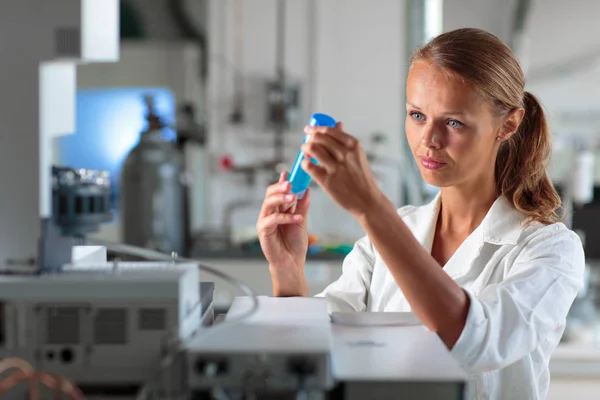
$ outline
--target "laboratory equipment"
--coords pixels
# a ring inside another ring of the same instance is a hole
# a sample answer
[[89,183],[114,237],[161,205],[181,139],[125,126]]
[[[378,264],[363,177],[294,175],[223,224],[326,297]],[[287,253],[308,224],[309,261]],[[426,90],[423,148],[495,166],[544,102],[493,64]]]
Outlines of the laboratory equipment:
[[74,131],[77,66],[83,63],[109,62],[118,60],[119,47],[118,20],[119,1],[115,0],[58,0],[49,2],[42,0],[5,0],[0,3],[0,35],[5,62],[0,64],[0,118],[3,122],[3,136],[6,140],[0,147],[0,185],[4,189],[0,201],[0,269],[33,271],[42,263],[39,250],[40,234],[51,221],[52,172],[51,167],[55,160],[54,139]]
[[195,264],[139,263],[121,263],[117,265],[106,263],[83,265],[74,264],[65,266],[61,273],[33,276],[17,275],[0,277],[0,288],[2,298],[0,358],[17,357],[28,361],[38,369],[59,374],[76,383],[87,396],[109,391],[115,394],[134,396],[153,372],[169,340],[182,340],[190,337],[201,325],[201,307],[193,307],[200,302],[198,268]]
[[[52,209],[51,218],[42,221],[41,232],[39,243],[39,257],[37,261],[31,259],[31,265],[37,264],[37,268],[42,271],[47,271],[57,270],[70,261],[72,247],[83,244],[83,235],[96,231],[100,224],[111,221],[110,200],[111,192],[109,174],[105,171],[98,171],[83,169],[74,169],[66,167],[52,167]],[[8,259],[7,267],[13,263]]]
[[[305,158],[303,153],[301,150],[297,156],[294,164],[289,174],[288,181],[290,181],[292,186],[291,192],[296,195],[301,199],[308,188],[312,178],[303,170],[301,164]],[[331,117],[325,114],[316,113],[311,116],[308,124],[311,126],[323,126],[336,127],[336,121]],[[306,135],[302,143],[304,144],[310,139],[310,135]],[[316,163],[317,161],[313,159],[310,160]]]
[[148,96],[146,98],[148,128],[140,134],[140,142],[132,150],[125,161],[122,171],[120,194],[121,230],[124,243],[157,250],[166,253],[176,252],[181,255],[186,255],[189,247],[189,233],[186,229],[189,217],[186,213],[186,199],[187,195],[184,158],[182,153],[172,141],[167,141],[163,135],[168,126],[156,113],[152,97]]
[[[68,151],[74,152],[75,142],[99,146],[97,155],[87,157],[94,165],[80,165],[97,169],[109,169],[113,178],[113,188],[118,185],[123,160],[139,139],[139,134],[144,128],[143,111],[139,111],[143,94],[153,94],[156,109],[166,122],[175,122],[178,136],[181,129],[185,130],[194,129],[189,123],[188,104],[195,112],[194,118],[202,130],[206,124],[206,83],[198,72],[204,68],[208,58],[197,44],[188,40],[163,41],[149,39],[143,40],[121,40],[119,46],[119,61],[112,63],[91,63],[77,67],[78,107],[77,132],[78,139],[68,139]],[[192,140],[185,145],[187,175],[191,177],[190,194],[190,223],[192,232],[206,228],[207,221],[212,211],[209,206],[210,186],[208,145]],[[77,161],[76,155],[68,156],[68,161]],[[115,221],[115,228],[120,232],[118,217]],[[119,193],[115,190],[113,197],[118,198]],[[101,161],[109,166],[98,165]],[[61,152],[61,161],[65,160]]]
[[[325,301],[316,298],[283,300],[260,297],[259,302],[259,311],[234,327],[221,329],[217,325],[215,335],[207,331],[182,345],[186,355],[188,389],[192,394],[210,391],[215,387],[242,390],[269,391],[271,392],[294,391],[303,386],[306,390],[318,390],[325,391],[333,388],[334,384],[331,368],[331,329]],[[229,311],[226,319],[234,318],[249,307],[248,298],[237,298]]]
[[[181,346],[181,350],[170,357],[170,364],[164,363],[161,376],[148,389],[148,394],[155,393],[160,386],[174,398],[183,393],[194,398],[210,398],[212,393],[223,398],[264,398],[286,398],[273,395],[323,399],[408,399],[419,398],[457,400],[464,399],[468,388],[466,375],[451,356],[439,338],[423,326],[390,325],[383,327],[365,323],[360,326],[330,324],[325,298],[278,298],[260,297],[258,312],[233,326],[213,327],[214,331],[206,330]],[[235,300],[225,321],[248,309],[249,299],[241,296]],[[185,378],[176,381],[172,378],[185,370]],[[357,319],[364,313],[356,313]]]

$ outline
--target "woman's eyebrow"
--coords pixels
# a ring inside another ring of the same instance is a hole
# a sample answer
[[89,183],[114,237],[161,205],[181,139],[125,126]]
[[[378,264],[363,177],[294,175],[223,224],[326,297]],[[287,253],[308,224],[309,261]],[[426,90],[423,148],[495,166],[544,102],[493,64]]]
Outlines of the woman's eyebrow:
[[[463,111],[458,111],[458,110],[456,111],[446,111],[442,113],[445,115],[459,115],[463,116],[467,114]],[[409,107],[417,109],[419,109],[420,111],[420,107],[411,103],[412,102],[408,102],[406,103]]]

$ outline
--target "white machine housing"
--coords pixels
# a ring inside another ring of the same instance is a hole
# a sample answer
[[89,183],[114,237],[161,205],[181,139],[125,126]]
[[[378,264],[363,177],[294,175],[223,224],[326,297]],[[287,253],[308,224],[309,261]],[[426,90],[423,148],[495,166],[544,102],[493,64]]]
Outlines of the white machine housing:
[[188,395],[204,391],[209,391],[215,387],[283,391],[294,391],[303,388],[307,390],[327,390],[332,388],[334,383],[331,369],[331,351],[332,345],[331,328],[325,300],[320,298],[273,298],[260,296],[259,307],[256,313],[240,322],[233,322],[251,308],[251,299],[247,297],[239,297],[235,299],[228,313],[223,326],[217,325],[198,334],[190,340],[182,344],[183,348]]
[[36,276],[0,276],[0,357],[20,357],[31,363],[37,369],[61,374],[82,386],[108,384],[113,385],[126,384],[142,386],[157,372],[160,360],[171,343],[190,338],[200,327],[201,315],[198,268],[196,264],[182,264],[139,262],[131,263],[73,266],[67,272]]
[[[330,318],[324,298],[280,298],[260,297],[258,311],[244,320],[235,321],[251,308],[251,298],[236,298],[223,325],[200,332],[188,342],[182,343],[181,351],[169,358],[175,360],[162,376],[163,391],[173,399],[182,394],[195,398],[201,398],[217,389],[227,393],[247,395],[278,392],[285,394],[295,392],[308,398],[313,394],[331,393],[333,398],[342,398],[348,400],[376,399],[463,399],[472,388],[467,379],[467,374],[450,354],[438,335],[428,330],[410,313],[353,313]],[[185,381],[175,379],[186,370]],[[177,384],[183,384],[183,390],[176,391]]]
[[51,169],[53,138],[75,132],[76,69],[78,64],[92,62],[111,62],[119,59],[119,0],[1,0],[0,5],[0,45],[3,55],[0,65],[0,117],[3,132],[0,136],[0,187],[4,188],[0,201],[0,269],[24,267],[33,267],[38,256],[38,241],[40,234],[41,219],[51,217]]

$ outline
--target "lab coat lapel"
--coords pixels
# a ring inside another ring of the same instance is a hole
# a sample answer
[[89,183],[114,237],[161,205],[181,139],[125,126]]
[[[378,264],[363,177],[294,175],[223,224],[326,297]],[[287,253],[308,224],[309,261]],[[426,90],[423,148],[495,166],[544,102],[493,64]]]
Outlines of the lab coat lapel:
[[493,246],[498,247],[504,245],[516,245],[523,229],[521,222],[524,215],[514,208],[504,196],[500,196],[494,203],[484,218],[481,223],[461,245],[443,268],[454,280],[465,275],[473,268],[477,268],[478,260],[480,256],[485,258],[481,263],[481,269],[489,260],[489,256],[496,250],[490,249],[492,253],[488,251],[482,252],[483,246]]
[[485,218],[482,222],[483,240],[488,243],[499,245],[516,245],[524,227],[522,223],[525,216],[512,205],[504,196],[500,196],[495,202]]

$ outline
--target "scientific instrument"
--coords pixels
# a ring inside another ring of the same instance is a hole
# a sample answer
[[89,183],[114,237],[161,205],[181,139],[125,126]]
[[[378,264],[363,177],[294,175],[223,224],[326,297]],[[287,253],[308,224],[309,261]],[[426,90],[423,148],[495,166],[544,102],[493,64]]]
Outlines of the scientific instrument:
[[148,127],[140,136],[140,141],[130,152],[123,165],[120,192],[120,202],[122,239],[125,243],[166,253],[175,252],[180,255],[187,255],[189,240],[186,222],[189,218],[186,206],[186,196],[188,195],[183,152],[179,150],[173,142],[166,140],[164,136],[168,126],[157,114],[152,96],[146,96],[147,116]]

